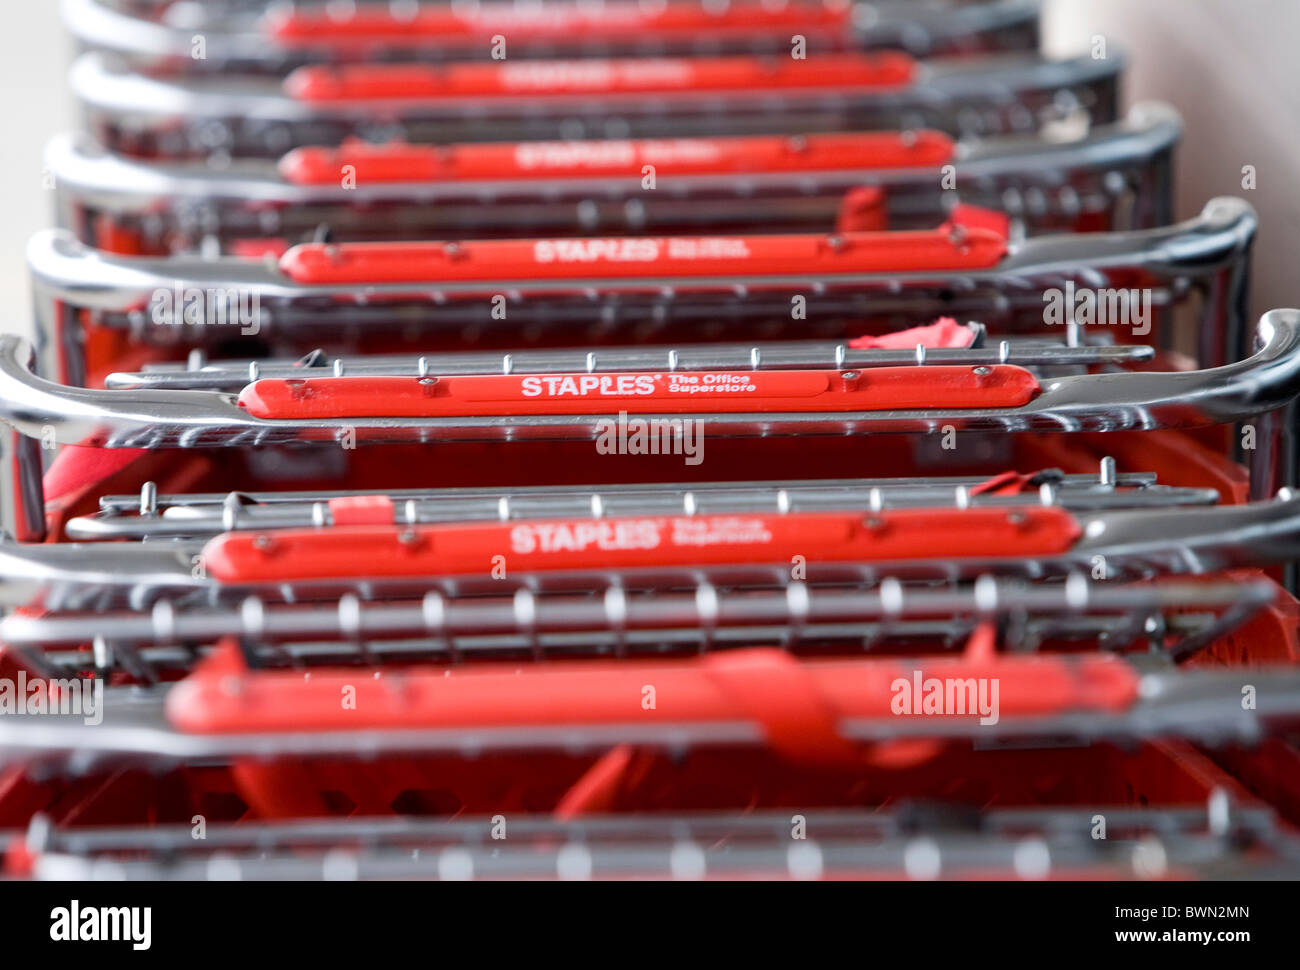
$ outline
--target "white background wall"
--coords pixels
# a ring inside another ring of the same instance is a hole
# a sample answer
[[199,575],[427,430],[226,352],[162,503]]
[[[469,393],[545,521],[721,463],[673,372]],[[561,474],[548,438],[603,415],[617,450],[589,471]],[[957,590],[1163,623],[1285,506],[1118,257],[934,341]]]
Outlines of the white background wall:
[[57,132],[71,128],[75,115],[63,82],[72,47],[60,25],[57,0],[0,0],[0,161],[0,329],[27,334],[30,329],[30,301],[25,266],[24,249],[28,236],[52,220],[52,200],[42,184],[42,153],[45,142]]
[[[1110,44],[1121,45],[1133,56],[1127,87],[1128,100],[1156,98],[1172,102],[1185,116],[1188,129],[1179,162],[1179,204],[1182,214],[1194,214],[1211,195],[1241,193],[1241,166],[1256,165],[1259,189],[1247,195],[1262,214],[1263,224],[1256,257],[1255,310],[1300,304],[1300,56],[1300,0],[1046,0],[1045,14],[1049,48],[1063,53],[1086,48],[1094,34],[1103,33]],[[41,148],[49,136],[74,124],[74,113],[62,82],[71,49],[59,25],[56,0],[5,0],[0,38],[0,328],[23,333],[27,328],[29,299],[22,252],[28,235],[49,222],[50,199],[42,184]]]
[[[1300,306],[1300,56],[1300,0],[1050,0],[1045,10],[1049,50],[1084,49],[1097,32],[1127,50],[1132,60],[1126,82],[1127,100],[1156,99],[1171,103],[1183,114],[1187,130],[1177,158],[1178,205],[1181,216],[1194,215],[1214,195],[1243,195],[1258,209],[1262,220],[1254,258],[1253,310],[1258,313],[1271,308]],[[1241,171],[1246,164],[1257,167],[1257,190],[1243,193]]]

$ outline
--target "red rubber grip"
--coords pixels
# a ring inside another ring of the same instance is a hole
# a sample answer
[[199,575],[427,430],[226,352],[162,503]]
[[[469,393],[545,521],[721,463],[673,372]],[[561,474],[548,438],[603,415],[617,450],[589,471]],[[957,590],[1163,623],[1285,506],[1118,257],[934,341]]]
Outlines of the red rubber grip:
[[780,515],[722,515],[633,517],[505,523],[439,524],[415,527],[365,526],[227,533],[209,540],[202,553],[208,574],[223,583],[254,583],[297,580],[489,574],[503,562],[516,572],[742,564],[758,561],[788,562],[796,555],[814,562],[1032,558],[1066,552],[1081,534],[1071,514],[1059,508],[1029,506],[1012,510],[991,508],[893,510],[865,517],[860,513],[807,513]]
[[959,207],[950,222],[933,230],[847,233],[839,236],[805,234],[722,237],[642,237],[440,242],[312,243],[295,246],[280,259],[281,272],[300,285],[349,285],[467,281],[766,276],[964,271],[995,268],[1006,252],[1005,222],[988,221],[991,227],[968,228],[969,221],[986,218],[983,210]]
[[625,176],[640,180],[645,166],[653,166],[657,177],[663,176],[933,168],[952,160],[953,140],[941,132],[926,130],[906,133],[816,134],[795,138],[769,136],[606,141],[533,142],[439,146],[408,144],[371,145],[353,140],[338,148],[308,147],[293,150],[281,160],[279,168],[285,180],[298,185],[338,185],[349,167],[357,185],[377,183],[565,179],[599,176]]
[[[803,662],[775,648],[732,650],[686,661],[637,662],[617,661],[560,662],[521,669],[518,664],[406,670],[392,676],[358,676],[358,672],[320,670],[305,679],[300,671],[245,671],[233,646],[215,654],[167,694],[168,720],[182,731],[204,734],[373,730],[582,727],[759,722],[771,747],[800,759],[815,757],[822,746],[840,746],[839,725],[849,719],[901,724],[913,732],[919,722],[936,726],[980,719],[980,712],[928,714],[919,709],[900,712],[899,697],[924,691],[926,682],[998,684],[998,719],[1051,716],[1079,712],[1122,713],[1138,698],[1138,675],[1127,662],[1112,656],[1003,656],[982,660],[931,657]],[[647,711],[641,703],[647,683],[655,686],[656,705]],[[347,693],[356,699],[346,707],[338,700]]]
[[857,371],[658,372],[593,374],[479,375],[440,377],[332,377],[259,380],[245,387],[237,400],[253,417],[265,419],[307,419],[462,417],[490,415],[609,414],[621,411],[645,414],[827,412],[928,409],[1011,408],[1026,405],[1041,389],[1033,373],[1014,365],[967,366],[931,365],[867,368]]
[[608,41],[719,35],[726,37],[762,37],[780,33],[842,32],[848,28],[852,12],[849,4],[794,2],[779,7],[743,0],[716,11],[695,3],[665,3],[657,9],[640,1],[607,0],[599,5],[547,0],[545,4],[527,7],[512,3],[484,2],[467,11],[452,6],[426,3],[410,16],[400,16],[376,4],[364,4],[340,14],[326,9],[297,7],[269,20],[269,32],[276,41],[287,46],[326,45],[345,48],[379,44],[400,46],[436,42],[447,44],[481,42],[486,44],[496,34],[542,40]]
[[730,93],[758,96],[798,91],[850,92],[855,91],[886,91],[909,87],[915,75],[915,62],[898,51],[866,54],[823,54],[809,59],[741,57],[503,61],[488,63],[455,63],[438,66],[422,64],[365,64],[338,66],[308,66],[297,69],[284,80],[284,91],[294,99],[320,104],[380,100],[434,101],[468,99],[650,95],[700,95]]

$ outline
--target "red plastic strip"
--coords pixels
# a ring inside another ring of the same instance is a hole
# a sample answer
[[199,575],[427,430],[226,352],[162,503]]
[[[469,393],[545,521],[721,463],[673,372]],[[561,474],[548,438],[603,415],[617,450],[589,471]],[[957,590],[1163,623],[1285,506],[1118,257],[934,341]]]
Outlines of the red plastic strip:
[[327,502],[333,523],[338,526],[375,525],[391,525],[395,521],[393,503],[389,497],[381,495],[356,496],[332,498]]
[[258,380],[243,389],[237,402],[256,418],[293,420],[376,417],[408,418],[554,414],[606,414],[622,411],[644,414],[871,411],[909,409],[1011,408],[1029,403],[1040,389],[1032,372],[1009,364],[978,367],[935,365],[867,368],[855,371],[662,372],[593,374],[481,375],[441,377],[333,377]]
[[666,3],[658,6],[629,0],[608,0],[600,4],[547,1],[543,6],[484,1],[467,10],[441,4],[425,4],[406,17],[378,4],[349,5],[342,13],[327,9],[295,7],[271,19],[267,27],[275,40],[288,46],[324,44],[344,48],[378,44],[407,45],[435,42],[448,44],[490,41],[495,34],[538,40],[577,41],[649,40],[685,36],[761,37],[784,32],[804,33],[846,30],[850,22],[852,5],[796,2],[777,7],[766,3],[737,2],[716,10],[696,3]]
[[640,752],[630,745],[620,744],[606,752],[578,779],[558,801],[553,813],[557,819],[570,819],[615,809],[620,792],[627,783],[636,765],[652,755],[647,752]]
[[210,540],[202,553],[209,574],[219,581],[233,583],[388,576],[395,577],[490,574],[502,556],[514,571],[721,565],[765,561],[788,561],[797,554],[812,562],[829,561],[1044,557],[1066,551],[1081,534],[1075,519],[1062,509],[1032,506],[1013,510],[988,508],[895,510],[868,517],[852,513],[813,513],[776,516],[717,515],[565,520],[507,523],[438,524],[418,527],[376,526],[227,533]]
[[915,71],[913,59],[897,51],[865,54],[822,54],[808,59],[740,57],[559,60],[508,60],[488,63],[416,64],[369,64],[301,67],[285,78],[284,92],[295,99],[319,104],[371,100],[445,100],[558,96],[697,95],[731,92],[753,94],[807,91],[837,92],[894,90],[911,85]]
[[[1131,666],[1115,656],[1006,656],[977,663],[963,658],[892,658],[885,660],[802,661],[774,648],[727,651],[684,662],[563,662],[521,669],[517,664],[401,671],[391,676],[358,677],[355,672],[314,671],[309,679],[294,671],[244,672],[234,648],[215,654],[167,693],[166,714],[176,728],[193,733],[235,733],[498,728],[606,727],[633,724],[689,725],[758,722],[775,749],[803,760],[842,743],[837,728],[847,719],[933,725],[938,729],[959,721],[978,722],[982,715],[974,703],[967,713],[927,713],[924,697],[950,683],[996,684],[998,720],[1092,711],[1116,714],[1126,710],[1137,700],[1138,676]],[[645,684],[654,684],[657,704],[649,711],[642,706]],[[355,704],[339,705],[344,692],[355,697]]]
[[45,473],[43,479],[43,489],[46,501],[53,501],[63,496],[85,488],[88,483],[99,482],[118,472],[143,456],[149,453],[149,449],[127,448],[104,448],[76,445],[67,445],[62,448]]
[[840,234],[863,232],[883,232],[889,228],[889,214],[887,194],[882,186],[859,186],[846,192],[841,201],[835,224],[835,233]]
[[999,495],[1014,495],[1021,494],[1033,478],[1033,475],[1007,471],[991,478],[968,490],[971,496],[986,494]]
[[279,171],[286,180],[297,185],[338,185],[347,166],[358,183],[485,181],[499,179],[556,179],[608,176],[642,177],[645,165],[653,165],[658,176],[829,171],[935,167],[952,160],[953,140],[941,132],[924,130],[915,132],[816,134],[794,138],[771,136],[604,141],[533,142],[439,146],[406,144],[375,145],[352,141],[340,147],[307,147],[294,150],[281,159]]
[[[38,858],[38,854],[28,846],[25,838],[19,835],[10,838],[5,847],[0,866],[0,873],[13,878],[30,878],[34,871]],[[26,769],[19,768],[14,771]]]
[[854,349],[875,349],[912,350],[919,345],[923,345],[928,349],[967,349],[974,343],[975,333],[970,327],[959,324],[954,318],[939,318],[935,323],[878,336],[863,336],[849,341],[848,346]]
[[962,222],[952,222],[933,230],[847,233],[838,237],[812,234],[723,237],[634,237],[452,242],[309,244],[294,246],[280,261],[280,270],[295,283],[309,285],[397,284],[448,281],[532,280],[892,273],[989,269],[995,267],[1006,253],[1006,236],[988,229],[970,229]]

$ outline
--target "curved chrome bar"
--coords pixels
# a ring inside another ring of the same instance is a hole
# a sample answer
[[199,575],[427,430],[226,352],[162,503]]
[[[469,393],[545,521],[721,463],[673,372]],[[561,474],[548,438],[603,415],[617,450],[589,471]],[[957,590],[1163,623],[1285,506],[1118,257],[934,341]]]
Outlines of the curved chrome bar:
[[[485,750],[603,752],[620,743],[678,752],[690,745],[754,746],[768,743],[764,726],[752,720],[697,723],[639,721],[616,727],[576,723],[553,726],[310,732],[190,734],[179,731],[168,722],[165,702],[185,682],[143,690],[133,687],[109,688],[105,693],[103,724],[88,732],[81,718],[0,718],[0,749],[10,757],[96,759],[157,765],[159,759],[183,761],[220,761],[243,757],[275,758],[442,751],[475,757]],[[1144,675],[1142,696],[1121,713],[1068,713],[1049,716],[1004,716],[997,725],[984,726],[971,719],[930,718],[839,721],[838,731],[854,741],[887,741],[910,737],[987,738],[1075,738],[1083,741],[1182,738],[1208,744],[1253,743],[1270,730],[1291,730],[1300,719],[1300,672],[1278,665],[1245,673],[1225,668],[1162,670]],[[1243,710],[1240,693],[1245,681],[1258,685],[1258,706]]]
[[279,78],[213,76],[200,78],[156,79],[133,73],[120,58],[94,51],[81,55],[72,68],[69,82],[94,132],[111,149],[146,154],[168,157],[205,156],[220,146],[233,157],[277,157],[295,145],[333,141],[374,129],[376,111],[409,128],[405,135],[415,141],[501,140],[565,137],[576,110],[599,130],[609,118],[620,118],[633,138],[665,134],[784,133],[836,130],[868,124],[872,127],[938,126],[950,131],[1026,130],[1084,107],[1099,124],[1116,119],[1118,81],[1126,58],[1114,50],[1101,60],[1086,55],[1055,61],[1017,54],[921,63],[915,83],[904,89],[846,94],[793,88],[779,92],[780,112],[772,109],[773,92],[748,90],[686,101],[664,114],[662,98],[616,99],[605,110],[587,94],[510,99],[484,98],[400,99],[358,103],[314,104],[285,95]]
[[[422,577],[383,576],[379,565],[346,579],[221,583],[195,569],[205,545],[202,539],[153,543],[0,543],[0,604],[59,610],[95,610],[127,606],[142,611],[167,598],[180,605],[230,605],[252,595],[268,602],[310,602],[365,588],[368,596],[391,593],[418,598],[431,590],[458,591],[457,595],[507,594],[516,589],[571,593],[615,580],[630,589],[655,588],[705,581],[720,587],[767,588],[789,580],[780,564],[758,560],[742,566],[648,567],[616,571],[595,569],[514,574],[508,582],[470,574],[432,574]],[[1300,558],[1300,497],[1286,493],[1274,500],[1234,506],[1127,510],[1074,515],[1083,535],[1066,551],[1035,559],[1001,555],[996,551],[956,560],[865,559],[846,563],[820,563],[810,566],[809,584],[871,584],[889,576],[900,580],[973,579],[984,574],[1037,579],[1090,573],[1103,560],[1109,579],[1137,580],[1159,576],[1206,574],[1232,568],[1260,568]]]
[[[181,60],[191,60],[195,30],[153,21],[107,6],[99,0],[60,0],[62,23],[82,47],[124,55],[137,67],[164,67]],[[221,65],[228,60],[256,53],[257,57],[270,59],[272,52],[267,36],[252,31],[252,20],[246,16],[208,15],[203,25],[207,58]]]
[[[1209,200],[1198,216],[1172,226],[1126,232],[1069,234],[1035,237],[1015,243],[995,272],[1035,277],[1062,278],[1097,273],[1120,267],[1142,269],[1164,278],[1205,273],[1241,258],[1249,249],[1258,227],[1258,213],[1242,198],[1224,196]],[[988,279],[994,274],[972,274],[974,278]]]
[[[70,83],[77,99],[95,112],[134,117],[139,123],[151,118],[178,114],[193,119],[226,117],[289,121],[301,120],[318,114],[373,115],[374,103],[324,108],[285,95],[280,80],[272,78],[162,79],[133,73],[118,57],[91,52],[78,57],[70,72]],[[1053,61],[1034,55],[1006,55],[924,64],[915,88],[864,95],[899,106],[941,101],[1005,101],[1024,91],[1052,90],[1114,81],[1122,72],[1126,58],[1115,50],[1099,60],[1088,53]],[[473,103],[473,99],[456,99],[457,109]],[[781,95],[794,101],[802,97],[793,91]],[[385,105],[401,105],[400,100]]]
[[[827,413],[677,413],[674,418],[701,421],[711,434],[743,436],[813,433],[933,432],[947,425],[966,430],[1005,431],[1108,431],[1190,427],[1237,422],[1279,409],[1300,395],[1300,310],[1274,310],[1262,317],[1258,327],[1259,352],[1247,360],[1203,371],[1154,373],[1124,372],[1049,378],[1034,399],[1022,407]],[[18,337],[0,336],[0,418],[31,437],[51,436],[60,443],[110,447],[194,447],[255,445],[285,442],[326,442],[351,431],[359,442],[385,442],[484,439],[595,438],[607,414],[414,418],[342,418],[334,420],[264,420],[250,416],[229,393],[179,390],[114,391],[63,386],[34,376],[24,362],[27,348]]]
[[[336,370],[349,376],[400,377],[523,374],[600,373],[676,371],[836,370],[918,365],[918,350],[856,349],[843,342],[805,340],[692,344],[674,347],[640,346],[511,351],[504,353],[457,351],[420,355],[349,355],[334,357],[317,352],[297,358],[264,358],[222,361],[151,365],[141,372],[112,372],[105,377],[105,387],[116,390],[215,390],[239,394],[255,373],[259,379],[291,379],[326,375]],[[987,345],[982,327],[968,324],[967,331],[978,334],[979,346],[925,350],[921,365],[975,366],[1004,364],[1030,368],[1104,368],[1151,361],[1155,350],[1147,345],[1085,345],[1078,347],[1042,341],[1010,339]]]
[[179,544],[136,543],[129,551],[118,549],[119,556],[87,557],[85,545],[70,543],[18,543],[0,535],[0,605],[10,607],[54,605],[70,594],[80,602],[87,602],[86,590],[91,600],[87,605],[121,602],[123,591],[138,595],[150,590],[168,590],[174,593],[202,590],[207,582],[196,575],[190,551]]
[[[132,328],[137,339],[176,345],[197,345],[275,330],[283,345],[307,352],[319,343],[321,327],[383,328],[393,305],[419,309],[432,342],[442,341],[479,317],[480,301],[504,292],[518,296],[510,319],[543,335],[616,303],[638,306],[673,321],[674,293],[686,289],[707,308],[726,303],[729,321],[753,299],[755,315],[768,318],[772,293],[784,300],[803,293],[811,305],[823,299],[830,313],[843,313],[840,304],[879,293],[892,305],[902,300],[927,321],[955,300],[960,316],[1005,324],[1009,333],[1041,328],[1046,294],[1073,285],[1081,289],[1145,287],[1175,305],[1202,293],[1198,307],[1201,363],[1212,367],[1248,354],[1245,313],[1246,277],[1258,217],[1248,203],[1233,197],[1212,200],[1198,217],[1175,225],[1135,231],[1035,236],[1015,243],[997,266],[985,271],[680,278],[605,277],[576,280],[533,279],[468,282],[445,279],[411,284],[307,286],[294,283],[271,262],[231,257],[208,259],[187,255],[164,258],[120,256],[91,249],[66,231],[39,232],[27,246],[34,291],[41,370],[75,384],[86,381],[80,307],[116,314],[99,325]],[[249,308],[250,327],[195,327],[153,323],[147,309],[159,294],[177,289],[235,296]],[[595,294],[595,300],[575,297],[575,293]]]
[[1113,123],[1092,125],[1086,134],[1071,140],[1050,140],[1038,135],[1011,135],[997,136],[960,143],[958,149],[959,174],[967,178],[997,177],[1014,163],[1017,168],[1057,172],[1096,168],[1120,168],[1151,158],[1174,148],[1183,134],[1183,120],[1178,111],[1167,103],[1156,101],[1145,101],[1134,105],[1125,117]]
[[120,311],[147,304],[153,292],[178,286],[227,287],[258,293],[262,298],[289,298],[301,291],[274,267],[258,261],[229,258],[205,261],[196,257],[153,258],[121,256],[87,247],[66,230],[43,230],[32,237],[26,250],[34,287],[40,298],[92,309]]
[[[417,198],[424,204],[447,200],[478,202],[496,192],[514,198],[521,192],[547,197],[583,193],[594,197],[640,187],[639,179],[607,176],[568,180],[521,181],[499,180],[362,184],[346,189],[339,185],[301,186],[284,181],[271,161],[258,160],[218,170],[203,162],[153,162],[108,153],[87,136],[66,134],[55,138],[46,149],[46,162],[64,206],[89,206],[114,212],[156,212],[164,202],[202,200],[209,205],[249,203],[358,205],[366,201]],[[1040,135],[990,136],[959,145],[956,160],[964,184],[1040,176],[1059,180],[1073,172],[1094,171],[1107,172],[1151,163],[1171,151],[1182,134],[1182,120],[1169,105],[1153,102],[1136,106],[1124,121],[1094,126],[1075,140],[1048,140]],[[805,193],[810,176],[843,188],[868,183],[893,187],[920,182],[938,199],[933,169],[918,170],[850,170],[822,173],[747,173],[743,176],[676,176],[673,181],[679,192],[693,187],[722,189],[741,181],[748,187],[797,189]]]
[[[854,482],[825,487],[818,484],[792,483],[744,488],[729,484],[708,484],[673,487],[591,490],[565,493],[548,486],[505,490],[482,489],[476,493],[408,498],[399,492],[389,496],[396,503],[392,523],[413,525],[445,522],[502,521],[504,511],[510,521],[534,518],[585,518],[655,514],[783,513],[854,508],[927,508],[1024,505],[1024,496],[970,495],[982,483],[976,475],[957,485],[908,479],[905,484]],[[326,528],[335,523],[326,497],[320,493],[278,493],[264,505],[245,492],[216,497],[179,496],[158,516],[129,515],[102,508],[105,502],[117,497],[101,497],[101,513],[70,518],[64,525],[64,534],[72,541],[205,537],[227,532],[283,528]],[[1091,475],[1082,489],[1068,478],[1052,486],[1046,498],[1040,490],[1040,502],[1075,511],[1141,508],[1161,509],[1218,504],[1219,493],[1212,489],[1152,485],[1120,490],[1097,489]],[[338,497],[357,496],[361,492],[343,492]],[[139,497],[132,497],[132,509],[139,508]]]
[[1128,510],[1079,516],[1084,535],[1071,551],[1083,562],[1094,561],[1098,555],[1113,563],[1196,574],[1294,561],[1300,553],[1300,497],[1284,491],[1276,501],[1189,510],[1172,509]]
[[[1007,256],[993,269],[967,272],[728,276],[703,279],[686,277],[495,280],[481,283],[436,278],[421,283],[301,285],[286,277],[274,263],[235,257],[206,259],[195,256],[131,257],[92,250],[63,229],[38,232],[27,246],[27,260],[40,298],[95,309],[125,311],[144,305],[159,288],[225,289],[269,300],[357,295],[360,290],[375,301],[506,292],[570,293],[587,289],[603,293],[637,292],[674,287],[728,291],[753,286],[788,287],[897,285],[1002,286],[1009,291],[1023,291],[1037,282],[1055,286],[1066,280],[1099,280],[1108,269],[1143,270],[1167,279],[1204,275],[1244,258],[1259,224],[1254,208],[1241,198],[1222,197],[1209,201],[1199,216],[1178,224],[1152,229],[1108,233],[1058,234],[1030,238],[1011,244]],[[1042,306],[1041,292],[1033,294],[1033,301]]]
[[[87,732],[81,718],[5,718],[0,721],[0,749],[11,757],[78,758],[78,764],[103,757],[113,763],[211,762],[243,757],[284,758],[345,754],[369,757],[383,753],[448,752],[475,757],[486,750],[547,750],[601,753],[620,743],[677,752],[689,745],[753,746],[767,744],[763,725],[749,720],[704,724],[639,722],[611,728],[578,723],[549,727],[504,727],[468,729],[352,729],[348,731],[194,735],[176,730],[166,717],[164,701],[178,687],[168,685],[153,689],[109,688],[104,697],[104,724]],[[1300,675],[1290,668],[1272,667],[1245,675],[1223,668],[1169,671],[1144,676],[1144,697],[1119,714],[1064,714],[1049,716],[1004,716],[996,726],[982,726],[970,719],[896,718],[881,720],[845,720],[839,724],[840,734],[854,741],[888,741],[911,737],[1073,737],[1086,742],[1176,737],[1212,745],[1255,741],[1271,729],[1291,729],[1300,719]],[[1258,709],[1242,710],[1242,686],[1247,677],[1260,687]]]
[[[82,47],[124,55],[138,68],[195,73],[237,69],[241,72],[278,73],[302,63],[348,59],[356,54],[349,48],[310,47],[289,49],[276,45],[261,27],[261,10],[203,10],[203,22],[183,28],[146,20],[105,5],[101,0],[61,0],[62,20]],[[888,5],[870,17],[855,17],[854,36],[862,47],[899,46],[916,55],[943,53],[959,42],[968,51],[972,37],[987,35],[990,45],[1000,49],[1014,49],[1007,44],[1036,45],[1040,0],[994,0],[978,4],[927,5],[918,9]],[[196,63],[191,56],[193,36],[200,29],[207,42],[206,58]],[[438,51],[436,42],[418,46],[392,49],[416,57]]]

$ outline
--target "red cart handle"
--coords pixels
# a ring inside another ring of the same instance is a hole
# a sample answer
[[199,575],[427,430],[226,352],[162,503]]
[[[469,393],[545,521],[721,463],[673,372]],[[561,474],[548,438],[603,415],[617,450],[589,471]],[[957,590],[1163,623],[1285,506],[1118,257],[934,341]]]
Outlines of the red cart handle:
[[874,513],[802,513],[779,515],[698,515],[538,521],[512,523],[484,522],[419,526],[369,525],[227,533],[209,540],[201,554],[209,575],[225,584],[323,579],[490,574],[504,562],[515,572],[742,565],[756,561],[787,562],[800,555],[810,562],[887,561],[1023,558],[1048,557],[1066,552],[1081,534],[1078,523],[1065,509],[1029,505],[1021,508],[903,509]]
[[[230,646],[214,654],[168,693],[166,709],[172,725],[193,733],[328,732],[371,730],[663,726],[758,722],[774,749],[798,758],[813,758],[844,743],[838,731],[842,721],[931,722],[938,728],[960,721],[978,722],[982,713],[968,707],[967,713],[928,713],[922,702],[927,682],[997,684],[998,718],[1047,717],[1075,712],[1122,713],[1138,698],[1138,676],[1130,665],[1113,656],[1004,656],[993,658],[891,658],[887,660],[801,661],[774,647],[727,651],[684,662],[563,662],[521,669],[517,664],[431,670],[409,669],[374,677],[353,671],[314,670],[308,679],[299,671],[246,672],[236,648]],[[654,685],[655,703],[649,710],[643,703],[646,685]],[[349,687],[356,701],[344,707],[339,701]]]
[[796,2],[776,7],[767,3],[738,2],[717,11],[696,3],[665,3],[657,9],[639,0],[608,0],[598,5],[547,0],[546,5],[523,6],[513,3],[485,2],[465,11],[454,6],[423,4],[417,11],[405,17],[375,3],[349,7],[344,14],[327,9],[298,7],[271,18],[268,30],[277,41],[288,46],[326,44],[338,47],[353,47],[371,44],[404,44],[487,41],[497,34],[523,36],[537,40],[578,41],[590,42],[663,37],[721,35],[728,37],[768,36],[785,30],[800,33],[842,31],[851,23],[851,5]]
[[281,160],[279,170],[286,180],[297,185],[337,185],[346,166],[350,166],[358,183],[447,182],[507,179],[531,180],[613,176],[642,177],[644,165],[653,165],[658,176],[712,175],[938,167],[952,160],[954,141],[942,132],[925,130],[905,133],[879,132],[810,135],[797,137],[762,136],[601,141],[528,142],[500,144],[420,145],[403,143],[378,145],[352,140],[338,148],[310,147],[293,150]]
[[467,417],[494,415],[612,414],[621,411],[644,414],[869,411],[926,409],[1015,408],[1029,403],[1041,389],[1033,373],[1013,365],[959,366],[931,365],[869,368],[857,371],[686,372],[518,375],[473,375],[442,377],[343,377],[264,379],[245,386],[237,401],[250,415],[263,419],[309,419]]
[[560,60],[529,60],[439,65],[405,64],[370,64],[300,67],[286,78],[283,89],[290,98],[317,103],[381,100],[441,100],[565,96],[709,94],[729,92],[746,93],[887,91],[910,86],[917,67],[911,58],[897,51],[866,54],[824,54],[809,59],[741,57]]
[[776,276],[978,270],[996,267],[1007,251],[1007,219],[998,212],[958,205],[948,222],[935,229],[879,232],[851,232],[836,236],[810,234],[725,237],[644,237],[436,242],[312,243],[295,246],[280,259],[280,270],[297,284],[334,285],[420,283],[439,281],[551,280],[555,279]]
[[[1024,406],[1041,388],[1032,373],[1014,365],[959,366],[931,365],[869,368],[863,371],[635,372],[601,374],[471,375],[444,377],[340,377],[264,379],[246,386],[237,400],[252,416],[268,420],[546,414],[608,412],[626,409],[644,413],[680,413],[688,402],[701,402],[705,410],[735,413],[766,411],[830,411]],[[864,336],[848,342],[855,349],[965,348],[971,345],[975,332],[947,317],[932,324],[880,336]]]

